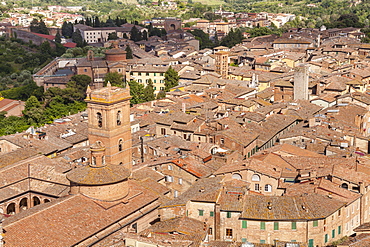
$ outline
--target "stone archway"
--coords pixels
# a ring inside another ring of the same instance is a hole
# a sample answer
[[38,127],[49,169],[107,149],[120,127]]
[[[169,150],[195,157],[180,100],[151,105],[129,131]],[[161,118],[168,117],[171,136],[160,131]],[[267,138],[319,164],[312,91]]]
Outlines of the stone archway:
[[41,204],[41,203],[40,199],[36,196],[34,196],[33,199],[33,206],[37,206],[37,205]]
[[6,213],[6,214],[10,215],[14,215],[16,212],[16,205],[15,203],[11,203],[7,206]]
[[22,211],[28,209],[28,200],[27,198],[23,198],[23,200],[22,198],[19,204],[19,210]]

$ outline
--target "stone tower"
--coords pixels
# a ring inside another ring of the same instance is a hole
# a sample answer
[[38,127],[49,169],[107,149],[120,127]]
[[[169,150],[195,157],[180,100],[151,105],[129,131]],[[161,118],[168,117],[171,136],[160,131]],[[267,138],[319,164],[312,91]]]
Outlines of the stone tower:
[[309,94],[308,90],[309,84],[309,69],[308,65],[304,64],[300,64],[295,68],[294,77],[294,100],[308,100],[309,98]]
[[215,58],[216,72],[220,74],[222,78],[226,78],[228,74],[228,52],[224,51],[220,51],[220,52],[215,53]]
[[108,81],[107,86],[96,90],[87,89],[87,97],[85,100],[87,104],[89,120],[88,121],[88,137],[91,145],[90,150],[91,156],[89,165],[77,168],[68,173],[67,178],[71,183],[71,194],[75,194],[79,193],[94,199],[109,201],[119,200],[125,197],[129,193],[128,179],[131,175],[132,165],[131,140],[130,115],[130,101],[129,87],[126,88],[112,87]]
[[88,89],[86,99],[89,119],[88,122],[88,139],[91,144],[99,142],[105,147],[105,161],[110,164],[121,165],[131,171],[132,166],[131,139],[130,114],[130,98],[129,87],[126,88],[112,87],[108,81],[107,86],[96,90],[91,91]]

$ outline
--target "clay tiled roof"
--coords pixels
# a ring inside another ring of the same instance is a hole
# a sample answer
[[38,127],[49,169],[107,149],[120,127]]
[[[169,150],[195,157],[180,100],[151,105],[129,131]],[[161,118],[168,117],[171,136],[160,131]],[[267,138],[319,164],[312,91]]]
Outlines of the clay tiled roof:
[[36,149],[34,148],[21,148],[12,152],[1,155],[0,156],[0,168],[2,168],[15,163],[22,160],[29,158],[36,155],[38,153]]
[[86,166],[76,168],[67,174],[67,179],[75,183],[87,185],[101,185],[115,183],[127,179],[130,175],[130,171],[126,169],[121,165],[108,165],[100,167]]
[[224,176],[218,176],[220,177],[205,178],[197,180],[190,188],[178,197],[171,201],[161,206],[163,207],[180,206],[184,206],[190,200],[209,202],[216,202],[222,185],[221,182]]
[[271,220],[311,220],[325,218],[332,214],[345,205],[345,203],[329,197],[315,194],[307,194],[309,195],[295,196],[267,196],[247,195],[242,213],[240,218],[246,219]]
[[6,241],[8,246],[26,247],[31,246],[50,246],[61,247],[74,245],[92,236],[109,227],[120,221],[122,225],[129,224],[131,220],[124,221],[126,218],[141,208],[141,213],[146,213],[154,209],[159,205],[156,202],[157,196],[151,192],[145,189],[133,181],[130,181],[130,192],[125,201],[117,201],[105,208],[103,202],[94,201],[81,195],[70,196],[58,199],[46,204],[42,204],[5,219],[3,226],[6,232]]

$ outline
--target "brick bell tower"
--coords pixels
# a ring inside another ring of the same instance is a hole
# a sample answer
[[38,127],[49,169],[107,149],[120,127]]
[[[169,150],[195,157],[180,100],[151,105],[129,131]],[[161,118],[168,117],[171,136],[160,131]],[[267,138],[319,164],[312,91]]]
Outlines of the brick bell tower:
[[93,91],[88,88],[87,91],[87,98],[84,100],[87,102],[88,116],[88,137],[90,145],[99,141],[105,148],[105,162],[108,164],[117,165],[121,165],[131,172],[132,168],[132,154],[131,150],[132,144],[131,137],[130,114],[130,94],[129,87],[125,88],[114,87],[108,82],[107,86]]
[[67,174],[67,178],[71,183],[70,194],[80,194],[96,200],[107,201],[116,201],[125,198],[129,192],[129,179],[132,169],[131,137],[130,118],[129,120],[130,110],[130,101],[129,87],[126,88],[112,87],[108,81],[107,86],[93,91],[88,87],[86,99],[89,119],[88,122],[88,136],[90,144],[90,149],[91,157],[89,165],[76,168],[71,171]]

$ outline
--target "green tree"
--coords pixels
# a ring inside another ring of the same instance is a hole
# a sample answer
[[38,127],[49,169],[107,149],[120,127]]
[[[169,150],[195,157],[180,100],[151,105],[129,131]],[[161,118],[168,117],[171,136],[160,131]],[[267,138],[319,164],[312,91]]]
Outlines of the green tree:
[[42,20],[38,21],[37,19],[33,19],[31,22],[30,27],[30,31],[33,32],[43,34],[47,34],[48,36],[49,32],[48,29],[45,24]]
[[148,83],[144,89],[143,96],[145,102],[155,100],[155,97],[153,83],[151,79],[149,79]]
[[60,44],[61,42],[61,36],[59,30],[58,31],[56,35],[54,40],[55,42]]
[[37,108],[41,107],[41,105],[37,98],[34,96],[30,96],[30,98],[26,101],[25,106],[25,107],[24,111],[28,111],[32,109],[33,108]]
[[51,55],[52,53],[51,47],[49,42],[48,41],[44,41],[40,46],[40,51],[44,54],[46,54]]
[[131,30],[130,33],[130,39],[136,42],[141,40],[142,38],[140,31],[137,29],[135,25],[134,25]]
[[169,92],[172,87],[178,86],[179,81],[179,77],[177,71],[176,71],[170,66],[168,70],[165,73],[165,80],[164,78],[165,86],[165,92]]
[[130,102],[131,106],[135,104],[143,103],[144,102],[143,97],[144,86],[141,84],[135,81],[129,81],[128,83],[130,87],[130,94],[132,98],[131,98]]
[[166,93],[164,91],[160,91],[157,95],[156,99],[161,99],[166,97]]
[[62,29],[62,34],[64,37],[71,38],[73,34],[73,24],[69,22],[63,22]]
[[94,27],[100,27],[101,25],[100,21],[98,16],[96,16],[94,22]]
[[110,82],[112,86],[117,86],[122,87],[124,83],[123,82],[123,75],[121,73],[115,72],[110,72],[106,74],[105,79],[105,86],[108,81]]
[[77,44],[78,47],[84,47],[85,45],[85,43],[80,32],[80,30],[76,30],[78,31],[73,32],[72,37],[72,41]]
[[131,47],[128,45],[127,45],[125,50],[126,52],[126,58],[129,59],[133,59],[133,53]]
[[205,33],[201,30],[200,29],[196,29],[192,31],[187,31],[194,35],[197,40],[199,40],[200,49],[208,48],[212,48],[214,47],[214,43],[210,40],[209,34]]
[[118,38],[117,33],[115,32],[111,33],[109,33],[108,36],[108,40],[117,40]]

